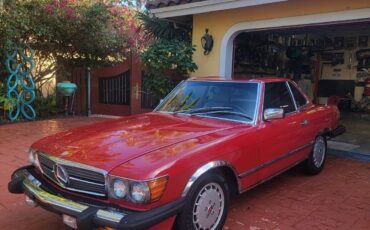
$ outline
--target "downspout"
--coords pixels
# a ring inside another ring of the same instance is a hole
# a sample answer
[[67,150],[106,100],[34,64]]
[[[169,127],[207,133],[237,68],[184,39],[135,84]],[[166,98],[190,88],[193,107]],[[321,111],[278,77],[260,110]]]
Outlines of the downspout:
[[91,109],[91,69],[92,68],[88,67],[86,69],[86,106],[87,116],[90,116],[92,114]]

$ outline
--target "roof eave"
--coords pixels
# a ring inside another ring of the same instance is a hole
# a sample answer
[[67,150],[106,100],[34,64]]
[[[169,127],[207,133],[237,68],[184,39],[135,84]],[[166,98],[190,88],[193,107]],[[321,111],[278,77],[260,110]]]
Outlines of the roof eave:
[[224,10],[260,5],[272,3],[284,2],[289,0],[213,0],[211,1],[202,1],[189,3],[178,5],[151,9],[151,13],[155,14],[156,17],[161,18],[166,18],[173,17],[190,15],[203,13]]

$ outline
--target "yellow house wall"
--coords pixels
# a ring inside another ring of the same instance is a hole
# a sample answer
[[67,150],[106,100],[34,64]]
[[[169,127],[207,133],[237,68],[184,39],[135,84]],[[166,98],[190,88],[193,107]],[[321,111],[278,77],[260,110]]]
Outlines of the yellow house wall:
[[[370,0],[289,0],[284,2],[236,9],[193,15],[193,43],[197,48],[193,56],[193,59],[198,66],[198,70],[192,74],[193,77],[202,76],[218,76],[219,74],[220,48],[223,37],[230,27],[238,23],[252,21],[298,16],[349,10],[364,8],[370,8]],[[208,55],[204,55],[200,42],[201,38],[205,33],[205,28],[209,28],[209,33],[213,36],[214,42],[214,46],[212,52]]]

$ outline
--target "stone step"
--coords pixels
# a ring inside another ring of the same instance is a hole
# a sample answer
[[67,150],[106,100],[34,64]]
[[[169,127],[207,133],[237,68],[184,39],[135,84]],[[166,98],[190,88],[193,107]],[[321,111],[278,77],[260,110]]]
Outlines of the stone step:
[[361,146],[359,145],[351,144],[343,142],[335,141],[331,140],[327,142],[328,146],[328,153],[334,155],[348,158],[353,159],[370,162],[370,150],[369,152],[361,150]]

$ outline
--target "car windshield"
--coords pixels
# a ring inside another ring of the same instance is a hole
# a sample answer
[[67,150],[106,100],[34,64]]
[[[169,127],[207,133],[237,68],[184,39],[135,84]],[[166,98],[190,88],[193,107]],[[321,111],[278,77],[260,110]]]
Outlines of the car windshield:
[[184,81],[177,87],[166,98],[156,109],[155,111],[178,113],[213,117],[215,118],[250,122],[254,120],[256,107],[258,83],[233,82],[211,81]]

